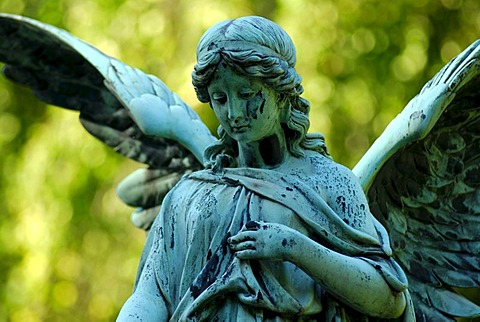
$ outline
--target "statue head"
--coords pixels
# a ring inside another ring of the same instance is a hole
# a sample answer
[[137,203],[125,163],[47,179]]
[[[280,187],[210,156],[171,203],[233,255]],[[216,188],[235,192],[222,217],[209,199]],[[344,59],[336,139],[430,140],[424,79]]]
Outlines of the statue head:
[[206,89],[213,73],[221,60],[243,75],[261,78],[267,84],[278,92],[288,96],[294,95],[299,96],[303,91],[301,84],[301,78],[294,69],[296,61],[296,52],[292,40],[282,28],[268,19],[253,16],[234,19],[221,22],[208,29],[199,42],[197,49],[197,62],[193,74],[193,81],[199,100],[203,102],[210,102]]
[[[277,93],[278,99],[277,108],[286,108],[286,121],[283,127],[289,151],[294,157],[303,155],[302,149],[312,145],[307,142],[311,139],[306,136],[310,124],[308,114],[310,106],[308,101],[300,97],[303,92],[300,75],[295,71],[296,57],[295,47],[290,37],[280,26],[269,20],[261,17],[249,16],[221,22],[208,29],[202,37],[197,48],[197,63],[192,74],[193,83],[199,100],[206,103],[212,103],[208,91],[208,87],[220,63],[225,64],[240,75],[259,79]],[[220,126],[219,133],[221,141],[227,141],[226,135]],[[322,139],[317,134],[313,140]]]

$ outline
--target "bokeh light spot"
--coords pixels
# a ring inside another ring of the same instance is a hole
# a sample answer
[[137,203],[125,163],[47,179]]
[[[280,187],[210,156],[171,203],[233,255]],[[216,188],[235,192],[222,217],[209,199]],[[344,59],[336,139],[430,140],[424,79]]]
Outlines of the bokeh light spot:
[[78,298],[78,291],[74,283],[67,281],[61,281],[54,284],[53,290],[53,297],[56,304],[60,306],[65,308],[69,308],[73,306],[76,302]]
[[[17,117],[9,113],[0,113],[0,144],[3,143],[7,143],[14,139],[18,134],[20,132],[20,128],[21,126],[19,121]],[[1,106],[1,101],[0,104]]]
[[457,42],[453,41],[454,40],[449,40],[444,43],[441,49],[441,57],[443,62],[446,63],[461,52],[462,49],[460,47]]

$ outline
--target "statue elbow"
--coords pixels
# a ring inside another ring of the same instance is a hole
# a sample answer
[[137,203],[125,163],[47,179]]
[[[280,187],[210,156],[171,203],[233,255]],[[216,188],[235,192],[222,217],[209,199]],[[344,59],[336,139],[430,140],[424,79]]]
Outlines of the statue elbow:
[[390,302],[384,307],[387,308],[381,315],[380,318],[393,319],[399,318],[404,312],[406,308],[406,297],[403,291],[399,293],[393,294],[392,298],[388,301]]
[[141,292],[134,292],[122,308],[116,321],[119,322],[132,322],[136,321],[149,322],[168,321],[168,317],[166,305],[161,297],[159,297]]

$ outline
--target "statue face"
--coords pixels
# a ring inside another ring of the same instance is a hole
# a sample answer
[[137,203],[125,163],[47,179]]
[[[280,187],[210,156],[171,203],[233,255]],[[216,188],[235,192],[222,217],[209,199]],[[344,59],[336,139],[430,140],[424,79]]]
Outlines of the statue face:
[[230,137],[241,143],[254,142],[281,132],[280,110],[278,106],[278,98],[276,92],[256,78],[243,76],[236,73],[226,64],[220,64],[208,88],[212,107],[220,123]]

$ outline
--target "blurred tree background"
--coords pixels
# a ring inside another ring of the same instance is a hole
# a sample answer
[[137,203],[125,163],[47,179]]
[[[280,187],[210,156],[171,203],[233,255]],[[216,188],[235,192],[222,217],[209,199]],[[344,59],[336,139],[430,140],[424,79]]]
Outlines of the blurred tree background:
[[[453,57],[480,36],[480,3],[476,0],[411,0],[398,1],[366,0],[275,0],[258,1],[185,0],[1,0],[0,11],[28,16],[67,30],[105,52],[160,78],[201,114],[212,129],[216,126],[209,107],[198,103],[191,85],[190,74],[195,61],[196,43],[206,29],[218,21],[243,15],[261,15],[280,23],[292,37],[297,47],[299,72],[304,77],[305,96],[312,104],[312,130],[325,133],[331,154],[339,162],[352,167],[389,122],[436,72]],[[77,114],[41,104],[27,90],[10,84],[2,78],[0,82],[0,251],[0,321],[112,321],[131,291],[145,236],[129,222],[130,210],[115,196],[115,186],[130,172],[141,166],[118,155],[88,135],[79,124]]]

